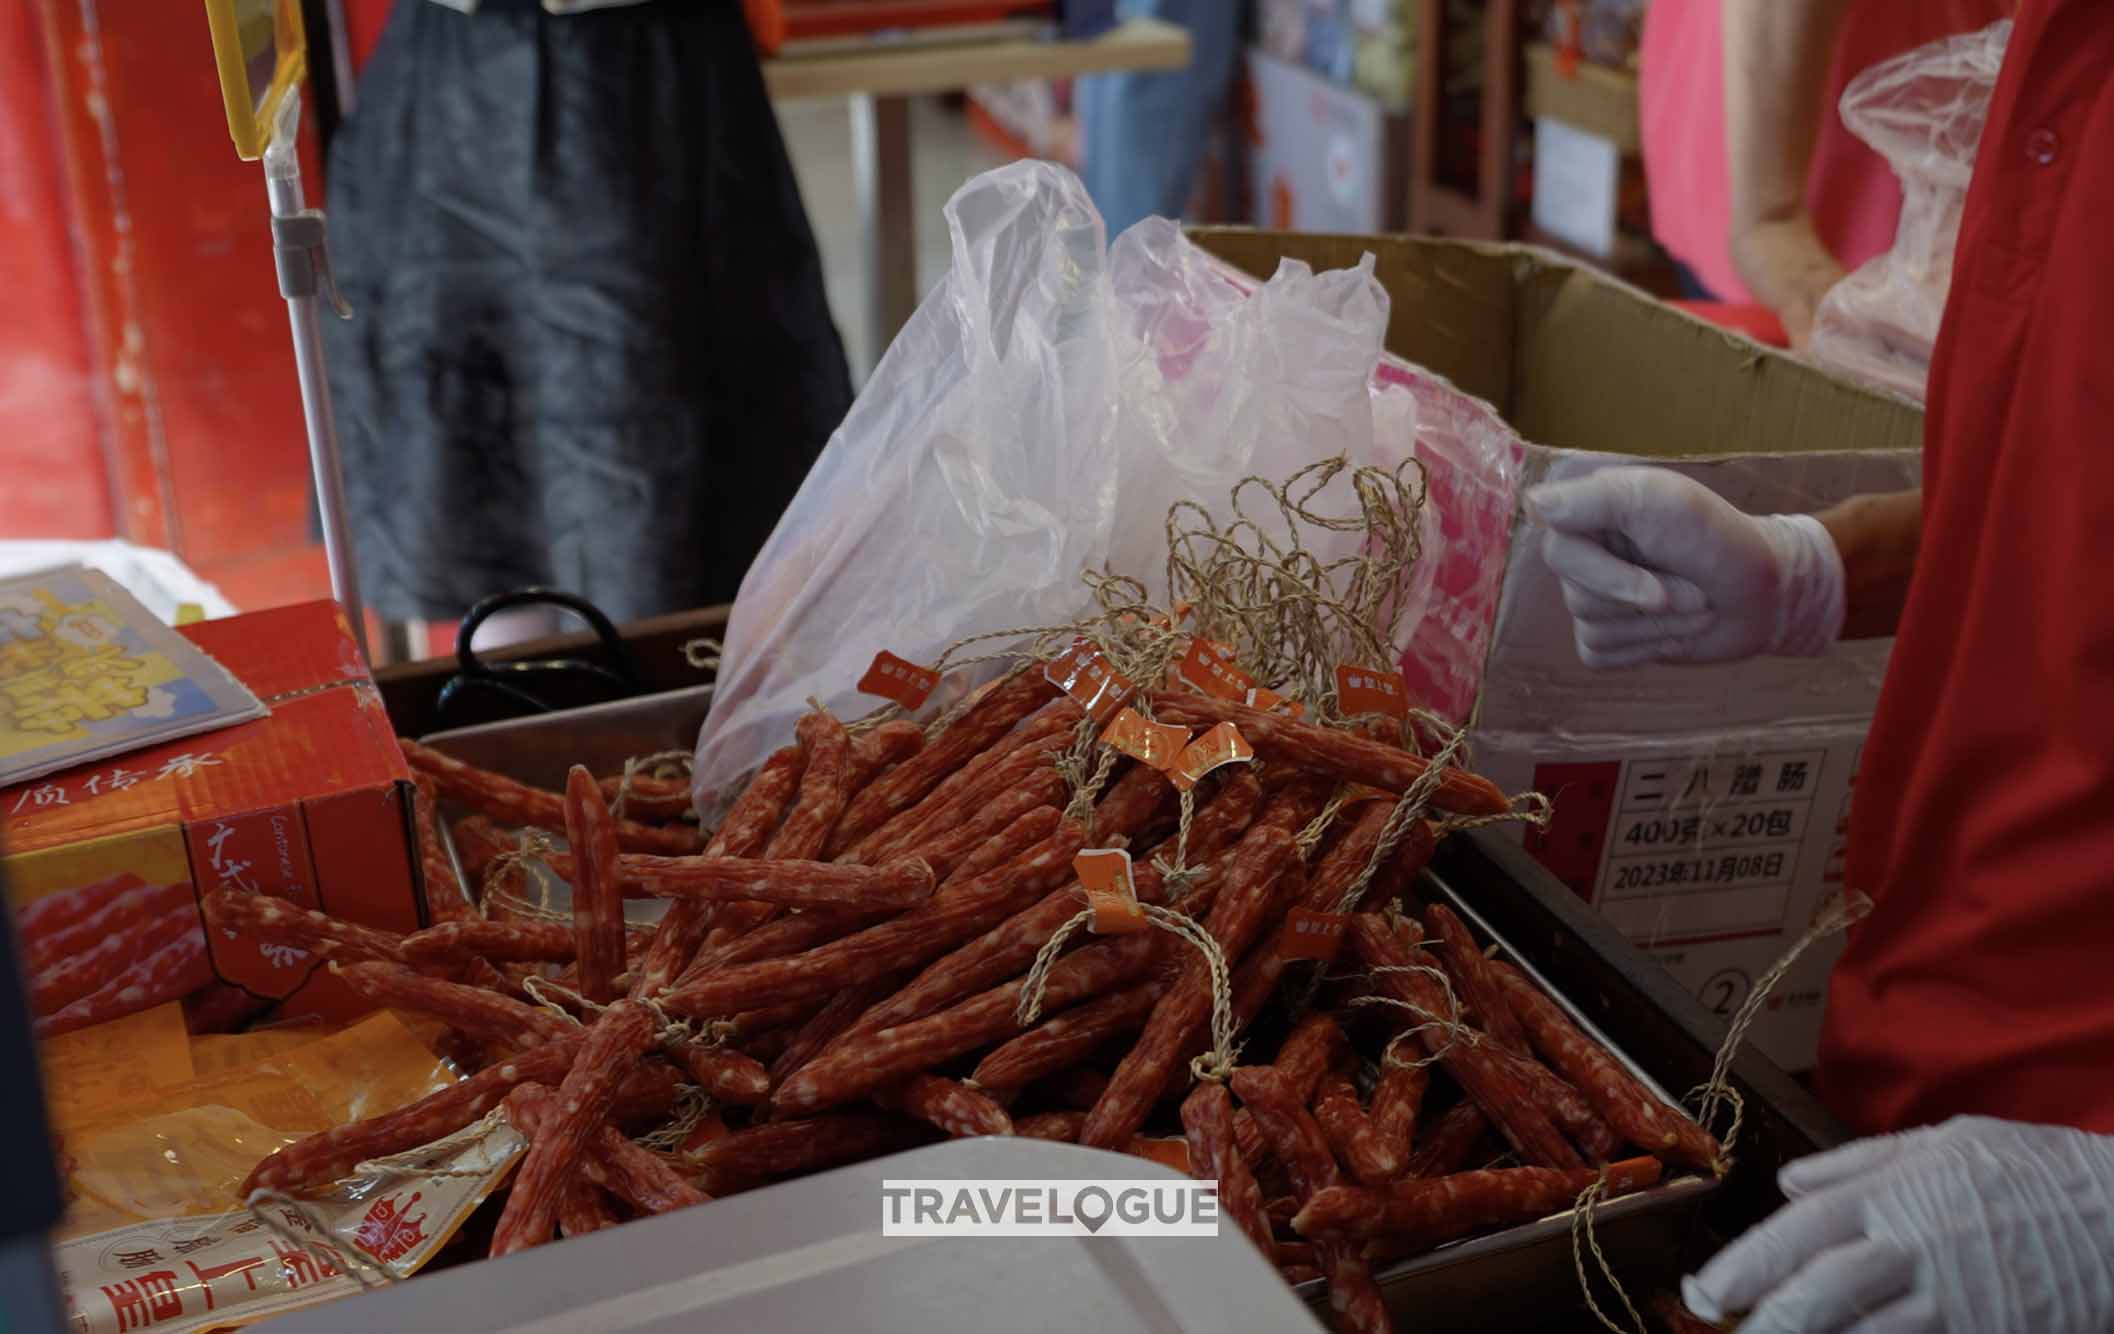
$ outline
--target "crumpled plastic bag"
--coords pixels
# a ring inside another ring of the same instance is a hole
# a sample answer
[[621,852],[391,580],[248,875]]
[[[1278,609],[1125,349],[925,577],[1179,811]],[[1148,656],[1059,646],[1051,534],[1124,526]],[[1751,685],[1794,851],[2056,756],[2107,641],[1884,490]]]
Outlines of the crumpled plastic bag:
[[1820,363],[1920,400],[1925,396],[1930,357],[1949,291],[1954,251],[1969,179],[2012,24],[2006,19],[1983,29],[1916,48],[1865,70],[1847,85],[1839,105],[1846,127],[1888,159],[1902,185],[1903,201],[1894,246],[1845,277],[1826,295],[1817,311],[1808,352]]
[[[1103,225],[1074,174],[1045,162],[1018,162],[969,180],[946,205],[953,262],[890,348],[745,577],[728,628],[713,707],[699,737],[693,783],[706,810],[789,738],[812,697],[849,720],[880,705],[855,687],[880,649],[931,666],[951,645],[986,632],[1070,624],[1090,605],[1082,571],[1107,569],[1144,581],[1154,598],[1166,597],[1167,511],[1178,500],[1197,500],[1226,522],[1233,485],[1251,474],[1278,479],[1330,454],[1392,467],[1403,446],[1376,446],[1368,385],[1382,349],[1390,302],[1371,265],[1319,274],[1291,261],[1249,292],[1163,218],[1144,220],[1105,249]],[[959,671],[925,709],[936,711],[975,674]]]

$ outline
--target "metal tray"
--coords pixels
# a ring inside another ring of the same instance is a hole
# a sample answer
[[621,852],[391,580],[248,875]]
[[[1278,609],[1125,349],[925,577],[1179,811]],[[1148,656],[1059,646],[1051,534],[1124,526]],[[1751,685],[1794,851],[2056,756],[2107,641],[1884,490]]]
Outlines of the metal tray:
[[713,693],[709,684],[579,708],[428,734],[421,741],[465,761],[550,790],[562,790],[569,766],[584,763],[599,773],[620,772],[627,759],[674,750],[693,751]]
[[[1438,1327],[1451,1320],[1476,1329],[1524,1329],[1580,1309],[1578,1280],[1572,1253],[1572,1212],[1567,1210],[1529,1224],[1458,1241],[1389,1267],[1375,1275],[1403,1328]],[[619,771],[626,758],[693,745],[710,698],[710,686],[433,734],[424,741],[458,758],[541,786],[560,787],[570,764],[585,763],[599,772]],[[1610,1265],[1634,1295],[1675,1284],[1701,1225],[1704,1208],[1722,1183],[1690,1174],[1602,1206],[1595,1213],[1595,1235]],[[1443,860],[1418,886],[1424,896],[1443,900],[1556,1000],[1575,1024],[1609,1051],[1657,1097],[1679,1106],[1648,1068],[1551,981],[1532,942],[1522,945],[1496,929],[1477,903],[1495,893],[1518,893],[1517,884],[1491,884],[1486,861]],[[1317,1280],[1295,1289],[1312,1307],[1324,1309],[1326,1288]],[[553,884],[553,907],[564,903],[563,882]],[[1575,947],[1575,940],[1545,940],[1555,950]]]
[[[714,688],[705,685],[573,709],[444,731],[421,738],[424,743],[464,761],[549,790],[562,790],[571,765],[586,764],[598,774],[619,773],[627,760],[668,751],[693,749]],[[571,889],[564,880],[538,864],[529,892],[555,911],[570,911]],[[650,926],[666,912],[665,900],[631,899],[624,905],[627,922]],[[450,827],[452,817],[466,812],[444,802],[441,840],[460,877],[461,865]]]
[[[1446,1244],[1426,1255],[1395,1263],[1374,1275],[1393,1314],[1403,1328],[1439,1328],[1455,1322],[1466,1328],[1515,1328],[1579,1306],[1580,1290],[1573,1250],[1574,1210],[1565,1210],[1535,1222]],[[1691,1173],[1598,1207],[1593,1214],[1594,1234],[1612,1270],[1633,1293],[1672,1286],[1681,1273],[1681,1253],[1697,1225],[1704,1202],[1720,1187],[1715,1179]],[[1495,930],[1476,908],[1471,896],[1446,875],[1427,871],[1417,888],[1429,900],[1443,900],[1485,941],[1532,978],[1588,1036],[1596,1040],[1653,1094],[1679,1110],[1677,1099],[1547,978],[1531,956]],[[1315,1279],[1295,1289],[1317,1310],[1326,1310],[1326,1284]]]

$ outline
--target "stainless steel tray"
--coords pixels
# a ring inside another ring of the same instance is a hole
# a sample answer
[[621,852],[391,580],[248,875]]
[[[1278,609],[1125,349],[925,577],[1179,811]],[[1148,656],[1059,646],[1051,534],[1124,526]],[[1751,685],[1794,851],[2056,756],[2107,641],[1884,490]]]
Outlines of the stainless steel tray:
[[[1402,1328],[1516,1328],[1579,1307],[1580,1292],[1573,1249],[1574,1210],[1565,1210],[1532,1223],[1447,1244],[1426,1255],[1395,1263],[1374,1275]],[[1707,1200],[1720,1186],[1714,1178],[1684,1174],[1653,1188],[1597,1207],[1593,1215],[1594,1233],[1611,1268],[1633,1294],[1672,1285],[1680,1271],[1680,1257]],[[1486,942],[1533,979],[1583,1032],[1598,1042],[1655,1095],[1679,1110],[1679,1103],[1633,1057],[1599,1028],[1537,968],[1532,956],[1496,931],[1475,908],[1471,893],[1442,875],[1428,871],[1417,886],[1427,899],[1443,900]],[[1317,1310],[1325,1310],[1326,1286],[1317,1279],[1295,1289]]]
[[[620,773],[627,760],[668,751],[693,749],[714,688],[705,685],[597,705],[445,731],[420,738],[424,743],[464,761],[549,790],[562,790],[570,766],[584,763],[598,774]],[[539,865],[533,882],[553,911],[570,910],[570,885]],[[627,900],[626,920],[641,925],[655,923],[666,910],[665,900]],[[440,837],[460,876],[462,867],[446,820]],[[444,803],[444,816],[464,813]]]
[[[1430,1253],[1389,1266],[1375,1276],[1403,1328],[1423,1328],[1518,1329],[1579,1309],[1579,1286],[1572,1255],[1572,1212],[1568,1210],[1528,1224],[1451,1243]],[[568,766],[582,762],[602,773],[620,771],[626,758],[692,746],[710,700],[710,686],[450,731],[423,738],[427,743],[469,762],[545,787],[561,787]],[[1674,1284],[1684,1249],[1701,1222],[1703,1205],[1720,1187],[1714,1179],[1690,1175],[1602,1206],[1595,1213],[1595,1235],[1610,1264],[1633,1294]],[[1647,1070],[1557,988],[1537,965],[1535,949],[1501,936],[1475,906],[1477,886],[1428,871],[1418,887],[1426,897],[1445,900],[1482,937],[1554,997],[1574,1023],[1601,1044],[1653,1093],[1676,1107],[1678,1103]],[[1325,1286],[1316,1280],[1295,1289],[1313,1308],[1325,1308]],[[565,903],[566,886],[552,880],[553,907]],[[632,903],[633,916],[660,905]]]
[[621,772],[625,760],[672,750],[693,750],[714,689],[705,685],[581,708],[449,730],[422,737],[422,741],[462,760],[550,790],[561,790],[570,765],[585,764],[600,774]]

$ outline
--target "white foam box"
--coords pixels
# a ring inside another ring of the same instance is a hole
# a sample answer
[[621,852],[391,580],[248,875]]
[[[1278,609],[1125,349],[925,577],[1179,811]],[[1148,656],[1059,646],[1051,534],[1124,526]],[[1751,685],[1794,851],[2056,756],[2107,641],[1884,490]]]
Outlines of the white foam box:
[[[1402,664],[1413,694],[1454,719],[1473,719],[1473,766],[1511,790],[1540,789],[1556,801],[1548,833],[1515,831],[1547,866],[1713,1009],[1729,1017],[1841,884],[1850,790],[1892,641],[1842,643],[1823,658],[1594,673],[1578,662],[1567,613],[1518,498],[1527,486],[1628,462],[1660,463],[1697,479],[1748,512],[1810,512],[1853,494],[1920,486],[1921,411],[1683,314],[1610,277],[1537,248],[1396,237],[1294,235],[1202,228],[1195,238],[1238,270],[1267,275],[1285,257],[1340,269],[1370,251],[1393,302],[1387,348],[1374,380],[1415,395],[1418,426],[1411,448],[1425,469],[1424,555],[1411,590],[1409,646]],[[1828,970],[1842,942],[1813,948],[1770,995],[1752,1037],[1770,1058],[1795,1071],[1813,1063]]]

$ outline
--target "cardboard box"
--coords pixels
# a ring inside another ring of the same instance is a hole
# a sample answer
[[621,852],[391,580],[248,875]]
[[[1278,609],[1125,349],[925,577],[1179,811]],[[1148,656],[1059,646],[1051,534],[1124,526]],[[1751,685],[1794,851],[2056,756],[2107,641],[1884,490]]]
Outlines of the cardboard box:
[[[1427,468],[1426,569],[1419,571],[1404,669],[1414,693],[1473,727],[1475,767],[1511,789],[1539,788],[1556,800],[1555,824],[1526,841],[1548,867],[1715,1009],[1729,1015],[1840,884],[1848,798],[1891,641],[1841,644],[1823,658],[1595,673],[1579,664],[1558,589],[1517,509],[1524,487],[1621,463],[1654,461],[1696,478],[1750,512],[1810,511],[1852,494],[1920,486],[1921,412],[1674,310],[1592,270],[1529,247],[1396,238],[1283,235],[1204,229],[1196,239],[1243,271],[1266,275],[1286,256],[1326,269],[1353,265],[1369,250],[1394,300],[1387,349],[1376,379],[1414,394],[1420,423],[1414,449]],[[1835,941],[1814,948],[1773,994],[1754,1034],[1762,1051],[1793,1070],[1811,1064]]]
[[[221,886],[272,895],[349,920],[395,931],[415,930],[424,915],[411,831],[411,784],[389,720],[336,604],[316,602],[182,627],[182,633],[246,683],[272,709],[269,717],[75,768],[0,791],[0,849],[21,945],[31,955],[33,991],[68,996],[94,981],[96,1021],[168,1001],[218,981],[285,1002],[285,1012],[347,1017],[366,1008],[304,953],[202,931],[196,896]],[[121,996],[120,974],[128,974],[135,991]],[[158,959],[150,978],[132,968]],[[73,977],[45,971],[68,961]]]
[[1410,117],[1388,112],[1372,98],[1303,67],[1251,49],[1248,60],[1253,99],[1248,176],[1253,195],[1251,218],[1271,228],[1365,233],[1403,226],[1407,216]]

